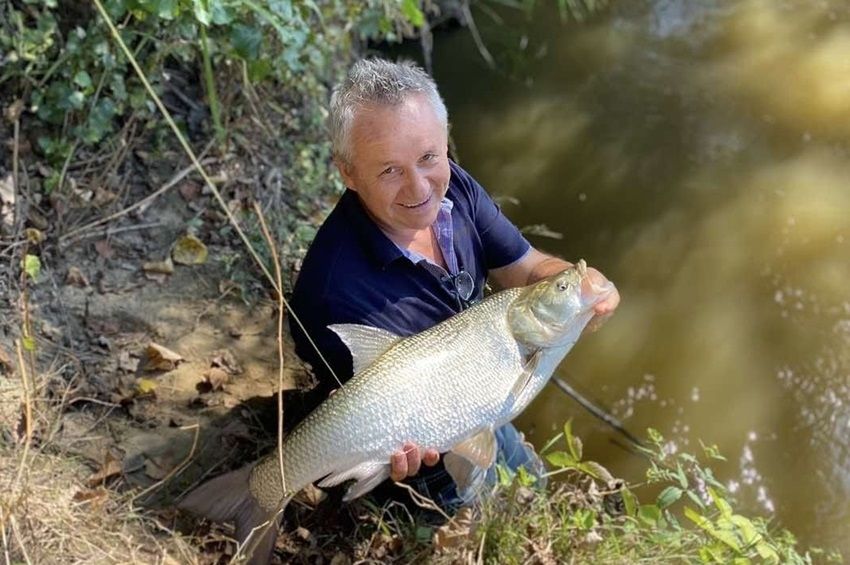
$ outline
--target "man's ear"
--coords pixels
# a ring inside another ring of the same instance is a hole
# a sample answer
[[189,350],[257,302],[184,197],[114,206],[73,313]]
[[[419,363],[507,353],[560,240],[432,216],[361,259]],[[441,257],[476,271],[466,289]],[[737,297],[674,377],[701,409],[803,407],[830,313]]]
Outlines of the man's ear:
[[334,158],[334,162],[346,187],[356,192],[357,190],[354,180],[354,172],[352,166],[337,158]]

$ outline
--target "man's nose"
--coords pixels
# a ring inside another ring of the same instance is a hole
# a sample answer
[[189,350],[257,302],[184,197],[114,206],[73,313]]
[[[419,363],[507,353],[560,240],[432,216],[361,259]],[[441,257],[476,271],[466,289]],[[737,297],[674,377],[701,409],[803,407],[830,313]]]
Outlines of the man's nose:
[[416,203],[420,202],[430,193],[431,189],[426,175],[414,168],[408,176],[408,181],[405,186],[405,190],[408,196]]

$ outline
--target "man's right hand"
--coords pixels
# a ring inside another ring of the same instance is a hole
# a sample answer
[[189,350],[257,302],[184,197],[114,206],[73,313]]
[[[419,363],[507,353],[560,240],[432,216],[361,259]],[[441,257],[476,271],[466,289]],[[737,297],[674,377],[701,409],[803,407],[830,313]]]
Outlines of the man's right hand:
[[396,451],[390,458],[391,472],[390,476],[393,481],[400,481],[408,477],[412,477],[418,473],[423,462],[427,466],[433,466],[439,461],[440,455],[438,451],[431,448],[422,450],[415,444],[409,441],[404,443],[402,450]]

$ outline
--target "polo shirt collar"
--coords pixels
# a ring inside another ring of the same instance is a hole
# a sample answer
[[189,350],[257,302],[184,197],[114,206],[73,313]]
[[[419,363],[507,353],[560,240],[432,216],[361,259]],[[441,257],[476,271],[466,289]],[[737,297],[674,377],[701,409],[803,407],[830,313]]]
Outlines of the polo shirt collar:
[[340,201],[346,214],[350,220],[356,236],[360,238],[367,250],[369,255],[380,269],[384,269],[392,262],[404,256],[398,247],[386,236],[369,216],[354,191],[347,189]]

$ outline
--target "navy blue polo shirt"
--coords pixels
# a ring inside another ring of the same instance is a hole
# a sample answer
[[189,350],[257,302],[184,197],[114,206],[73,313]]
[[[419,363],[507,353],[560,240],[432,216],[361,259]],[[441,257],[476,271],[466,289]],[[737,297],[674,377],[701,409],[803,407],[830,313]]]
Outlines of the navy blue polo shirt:
[[[320,228],[304,260],[290,304],[342,382],[352,377],[352,360],[347,348],[327,326],[336,323],[356,323],[382,328],[405,337],[424,330],[459,312],[459,305],[452,281],[419,263],[414,263],[383,233],[365,211],[355,192],[347,190]],[[459,269],[467,271],[474,280],[473,300],[481,298],[488,270],[509,265],[527,253],[531,246],[479,184],[457,164],[450,162],[451,175],[446,197],[452,201],[453,244]],[[298,355],[315,369],[320,390],[327,391],[338,386],[290,316],[290,326]]]

